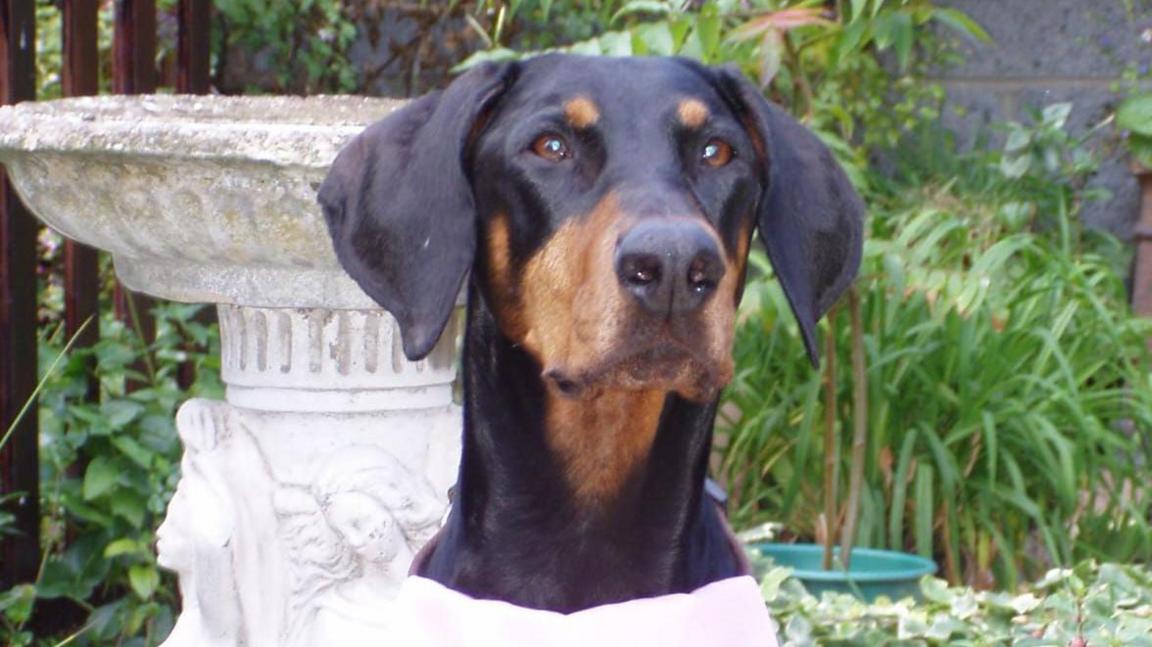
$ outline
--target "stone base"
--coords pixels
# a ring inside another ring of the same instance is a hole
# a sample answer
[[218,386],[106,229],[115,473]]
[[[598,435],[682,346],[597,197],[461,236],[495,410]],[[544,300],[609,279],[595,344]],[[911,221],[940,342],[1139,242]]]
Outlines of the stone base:
[[185,448],[181,480],[158,536],[159,564],[178,573],[184,608],[165,646],[241,645],[274,646],[386,643],[386,629],[378,621],[420,546],[437,530],[447,504],[447,490],[456,477],[461,415],[452,398],[454,336],[450,330],[428,360],[411,364],[395,353],[400,338],[393,319],[381,311],[337,311],[318,309],[275,309],[220,306],[226,402],[195,399],[183,404],[176,423]]

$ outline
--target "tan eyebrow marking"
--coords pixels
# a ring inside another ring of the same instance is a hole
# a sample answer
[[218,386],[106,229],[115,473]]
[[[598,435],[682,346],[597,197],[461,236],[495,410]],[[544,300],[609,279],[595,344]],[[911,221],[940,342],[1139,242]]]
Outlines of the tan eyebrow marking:
[[598,108],[595,103],[586,97],[582,96],[578,96],[565,103],[564,108],[565,115],[570,124],[574,127],[580,129],[586,128],[596,123],[600,117],[600,113]]
[[697,99],[688,98],[681,101],[678,106],[677,110],[677,114],[682,124],[693,129],[701,127],[707,120],[710,116],[710,110],[703,102]]

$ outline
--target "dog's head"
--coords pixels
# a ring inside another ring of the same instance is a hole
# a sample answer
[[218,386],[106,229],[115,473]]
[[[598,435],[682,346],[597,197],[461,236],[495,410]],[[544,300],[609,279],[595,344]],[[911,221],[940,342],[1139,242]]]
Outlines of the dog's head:
[[658,389],[705,401],[732,378],[732,332],[752,231],[758,228],[814,363],[816,323],[853,279],[860,259],[863,205],[826,146],[733,70],[708,68],[683,59],[603,58],[551,55],[517,63],[489,64],[470,71],[441,92],[424,95],[366,130],[341,152],[319,194],[339,260],[361,287],[399,320],[406,356],[417,360],[429,352],[446,325],[464,278],[471,269],[502,333],[537,358],[543,377],[560,396],[577,397],[604,389]]

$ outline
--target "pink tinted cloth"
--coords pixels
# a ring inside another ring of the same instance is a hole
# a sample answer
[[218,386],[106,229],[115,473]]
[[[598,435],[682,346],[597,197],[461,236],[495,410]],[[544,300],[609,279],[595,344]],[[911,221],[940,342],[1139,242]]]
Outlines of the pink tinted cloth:
[[600,606],[569,614],[535,610],[500,601],[474,599],[423,577],[410,576],[403,584],[391,610],[393,618],[389,642],[407,647],[614,647],[730,647],[739,646],[778,647],[774,624],[769,616],[754,578],[745,575],[711,583],[689,594],[674,594]]

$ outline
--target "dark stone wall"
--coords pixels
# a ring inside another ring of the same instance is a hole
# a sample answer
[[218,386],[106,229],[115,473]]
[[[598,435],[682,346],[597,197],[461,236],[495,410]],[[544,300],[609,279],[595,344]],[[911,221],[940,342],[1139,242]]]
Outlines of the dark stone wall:
[[[1071,102],[1074,107],[1069,123],[1072,132],[1082,133],[1109,117],[1120,99],[1135,87],[1147,87],[1152,59],[1152,0],[941,0],[941,4],[961,9],[987,30],[994,43],[960,42],[965,63],[936,73],[946,89],[948,104],[943,122],[957,133],[961,145],[969,145],[980,133],[1002,142],[1002,135],[989,126],[1008,119],[1022,121],[1028,119],[1028,109],[1060,102]],[[1138,187],[1112,125],[1101,128],[1093,143],[1104,155],[1102,166],[1089,185],[1108,189],[1111,199],[1086,204],[1082,215],[1086,223],[1128,238],[1139,209]]]

